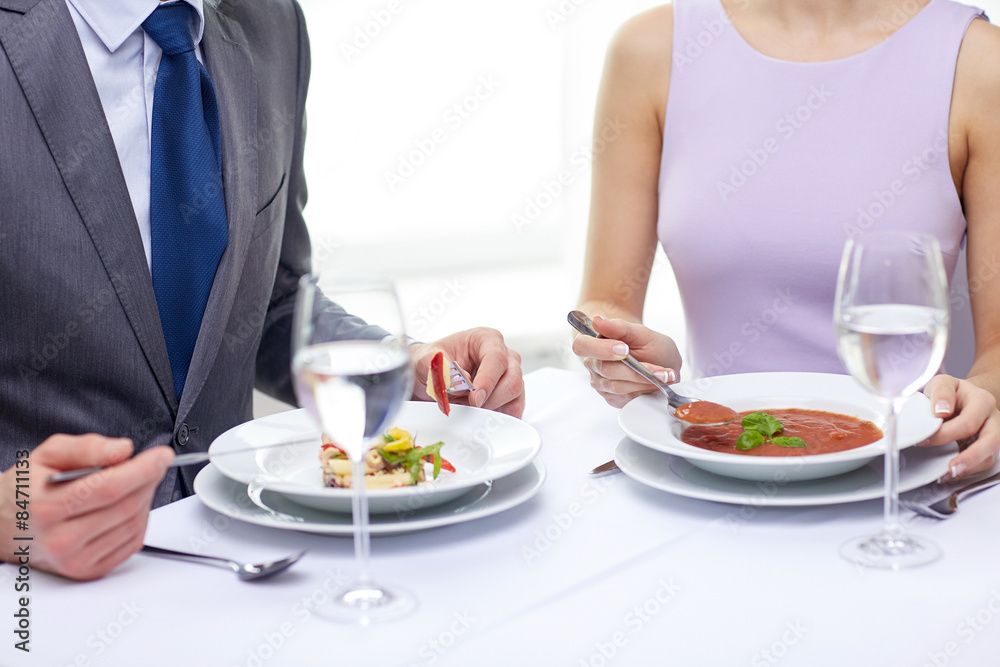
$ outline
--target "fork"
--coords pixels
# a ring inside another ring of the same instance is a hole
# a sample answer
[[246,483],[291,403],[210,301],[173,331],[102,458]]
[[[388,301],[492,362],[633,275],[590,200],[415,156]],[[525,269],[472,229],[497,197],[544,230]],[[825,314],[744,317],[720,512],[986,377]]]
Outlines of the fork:
[[450,386],[447,393],[451,396],[461,396],[465,395],[473,389],[469,376],[455,361],[451,361],[449,366],[450,370],[449,375]]
[[[236,454],[242,454],[280,447],[293,446],[312,443],[317,439],[311,435],[309,437],[288,441],[218,452],[211,454],[207,451],[192,452],[177,455],[167,466],[167,468],[175,468],[207,462],[218,456],[226,456]],[[45,482],[56,483],[70,481],[93,474],[105,469],[107,466],[90,467],[57,472],[45,477]]]
[[956,491],[946,498],[929,505],[912,500],[900,500],[901,505],[922,516],[939,519],[945,519],[956,512],[958,508],[958,501],[972,494],[993,486],[1000,484],[1000,472],[972,483]]

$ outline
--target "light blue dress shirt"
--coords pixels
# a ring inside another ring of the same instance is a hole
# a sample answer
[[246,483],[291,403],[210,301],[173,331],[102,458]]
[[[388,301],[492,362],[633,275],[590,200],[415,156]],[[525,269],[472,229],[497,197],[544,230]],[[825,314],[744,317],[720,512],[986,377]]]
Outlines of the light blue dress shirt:
[[[150,144],[154,89],[162,50],[142,29],[141,25],[159,4],[159,0],[65,0],[74,21],[97,89],[117,152],[138,224],[148,266],[151,266],[150,217]],[[203,61],[199,45],[203,33],[204,17],[202,0],[183,0],[194,7],[197,13],[194,29],[197,59]]]

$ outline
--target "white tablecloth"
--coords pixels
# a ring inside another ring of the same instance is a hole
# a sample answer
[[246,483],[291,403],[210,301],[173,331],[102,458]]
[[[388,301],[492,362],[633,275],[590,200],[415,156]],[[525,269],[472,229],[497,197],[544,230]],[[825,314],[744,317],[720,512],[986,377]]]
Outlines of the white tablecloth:
[[1000,491],[988,491],[969,501],[948,521],[908,519],[909,528],[935,540],[946,552],[940,562],[910,571],[887,572],[858,569],[837,556],[844,540],[877,529],[881,515],[881,501],[812,508],[752,508],[687,499],[646,488],[622,475],[593,480],[585,472],[610,457],[621,436],[616,414],[590,388],[582,375],[546,368],[527,377],[528,408],[524,418],[541,432],[548,479],[535,499],[501,514],[469,523],[372,540],[375,578],[406,585],[420,600],[419,612],[403,620],[367,628],[339,626],[312,613],[353,570],[352,539],[318,536],[242,524],[219,515],[190,498],[152,512],[146,543],[251,561],[279,556],[306,547],[310,553],[290,571],[269,580],[246,584],[221,569],[136,555],[103,580],[82,584],[31,572],[31,654],[14,650],[15,568],[0,566],[7,630],[0,665],[88,666],[187,665],[211,667],[477,665],[752,665],[837,665],[1000,665]]

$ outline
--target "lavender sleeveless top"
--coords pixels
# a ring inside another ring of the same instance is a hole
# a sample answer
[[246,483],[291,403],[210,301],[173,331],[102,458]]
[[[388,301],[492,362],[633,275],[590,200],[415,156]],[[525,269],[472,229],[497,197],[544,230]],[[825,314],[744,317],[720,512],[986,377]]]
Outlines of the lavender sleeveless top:
[[967,226],[950,172],[947,133],[954,74],[960,42],[980,10],[947,0],[934,0],[877,46],[854,56],[830,62],[798,63],[771,59],[752,48],[730,23],[719,0],[675,0],[673,58],[660,170],[658,235],[676,276],[687,321],[689,346],[682,375],[686,378],[757,371],[846,372],[838,357],[832,317],[838,264],[847,237],[865,230],[904,228],[933,233],[940,241],[948,273],[951,277]]

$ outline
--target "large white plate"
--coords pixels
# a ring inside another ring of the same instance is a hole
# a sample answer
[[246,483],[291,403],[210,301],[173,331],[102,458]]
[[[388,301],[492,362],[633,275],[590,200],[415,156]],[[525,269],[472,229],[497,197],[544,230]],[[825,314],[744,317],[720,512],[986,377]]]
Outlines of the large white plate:
[[[268,527],[337,536],[353,536],[352,516],[348,514],[327,512],[302,506],[277,493],[263,490],[260,499],[269,510],[257,506],[248,497],[247,486],[224,476],[211,463],[197,474],[194,484],[195,495],[210,509],[237,520]],[[465,522],[499,513],[526,502],[538,492],[546,476],[544,465],[536,459],[519,471],[493,481],[491,490],[483,496],[487,484],[476,486],[450,502],[405,513],[373,515],[369,523],[372,535],[383,535],[421,530]]]
[[[716,474],[754,481],[800,481],[838,475],[864,466],[884,453],[884,439],[862,447],[830,454],[780,457],[751,456],[712,451],[690,445],[680,440],[683,425],[668,414],[665,401],[660,394],[650,394],[631,401],[619,413],[619,424],[631,439],[648,447],[683,458],[693,465]],[[776,372],[728,375],[672,385],[678,393],[724,404],[738,411],[792,408],[819,410],[849,415],[874,422],[880,429],[885,430],[885,407],[849,376],[817,373]],[[922,442],[938,430],[942,419],[933,416],[929,399],[919,393],[906,400],[898,420],[897,439],[900,449]]]
[[[434,403],[409,401],[404,404],[393,424],[414,433],[419,446],[444,441],[441,454],[457,467],[455,473],[442,472],[437,480],[416,486],[368,491],[370,512],[374,514],[407,511],[452,501],[483,482],[512,474],[529,464],[540,451],[541,441],[537,431],[525,422],[500,413],[464,406],[452,406],[451,416],[444,416]],[[239,425],[219,436],[208,449],[211,455],[311,436],[316,439],[310,444],[211,458],[219,471],[233,480],[285,495],[301,504],[327,511],[351,513],[351,490],[324,487],[318,456],[321,444],[318,430],[304,409],[275,414]]]
[[[881,498],[884,490],[882,460],[878,459],[848,473],[816,480],[799,482],[751,481],[716,475],[698,468],[685,459],[660,452],[623,438],[615,450],[615,461],[626,475],[647,486],[681,496],[724,503],[754,506],[805,506],[839,504]],[[934,481],[947,471],[947,463],[958,449],[952,446],[911,448],[901,454],[900,491],[908,491]]]

